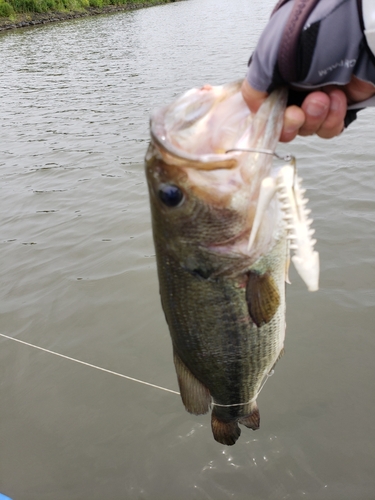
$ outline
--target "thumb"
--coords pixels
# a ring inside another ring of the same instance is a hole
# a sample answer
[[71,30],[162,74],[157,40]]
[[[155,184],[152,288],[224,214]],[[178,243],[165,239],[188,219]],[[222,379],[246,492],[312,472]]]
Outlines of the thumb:
[[251,87],[247,80],[245,79],[242,84],[241,90],[243,98],[252,113],[256,113],[263,102],[264,102],[268,95],[268,93],[263,91],[258,91]]

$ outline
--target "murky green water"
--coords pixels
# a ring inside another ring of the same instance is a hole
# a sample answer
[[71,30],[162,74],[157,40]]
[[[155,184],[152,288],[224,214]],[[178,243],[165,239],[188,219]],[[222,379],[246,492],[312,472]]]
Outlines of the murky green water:
[[[16,500],[140,500],[268,499],[367,500],[375,498],[374,362],[375,346],[375,240],[374,111],[368,110],[339,138],[328,142],[316,138],[300,139],[280,149],[295,154],[312,207],[321,261],[321,290],[311,295],[294,272],[288,291],[286,354],[258,400],[263,424],[257,433],[245,429],[235,448],[222,447],[212,439],[209,416],[194,417],[186,413],[178,396],[140,385],[0,337],[0,491]],[[186,89],[206,83],[218,84],[244,77],[246,63],[274,2],[235,0],[190,0],[143,10],[38,27],[0,35],[0,127],[1,224],[0,243],[0,333],[112,370],[177,390],[168,331],[160,308],[143,161],[148,139],[148,117],[151,109],[169,101]]]

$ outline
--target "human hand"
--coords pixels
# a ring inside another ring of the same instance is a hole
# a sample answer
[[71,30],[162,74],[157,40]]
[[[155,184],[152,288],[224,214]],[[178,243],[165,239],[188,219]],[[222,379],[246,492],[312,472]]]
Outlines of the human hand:
[[[375,88],[373,84],[362,81],[353,76],[351,80],[347,85],[338,87],[332,85],[324,87],[322,90],[312,91],[307,96],[300,107],[294,105],[287,107],[284,116],[284,123],[280,139],[281,142],[289,142],[294,139],[297,135],[306,136],[316,134],[320,137],[325,139],[332,138],[340,134],[344,128],[344,120],[347,110],[348,104],[365,100],[375,94]],[[252,112],[256,112],[268,94],[265,92],[258,91],[252,88],[246,79],[242,86],[242,96]]]
[[[340,134],[344,127],[344,120],[347,109],[347,99],[345,93],[341,90],[333,88],[325,91],[313,91],[307,96],[300,107],[293,105],[286,108],[284,116],[284,123],[280,138],[280,142],[290,142],[298,135],[305,136],[316,134],[320,137],[325,138],[331,138]],[[256,112],[269,94],[253,89],[245,79],[242,86],[242,94],[245,101],[252,112]]]

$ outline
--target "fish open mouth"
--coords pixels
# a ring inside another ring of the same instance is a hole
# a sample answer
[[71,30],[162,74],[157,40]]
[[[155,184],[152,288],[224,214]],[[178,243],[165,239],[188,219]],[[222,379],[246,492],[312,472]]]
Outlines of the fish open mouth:
[[219,86],[206,85],[199,89],[195,88],[186,92],[170,105],[157,109],[152,113],[150,122],[151,140],[161,158],[168,164],[182,165],[199,170],[230,169],[239,165],[251,153],[265,156],[264,152],[274,154],[282,124],[281,118],[286,102],[286,91],[280,90],[273,93],[255,114],[251,113],[241,94],[241,81]]
[[237,166],[242,152],[238,150],[248,146],[248,138],[251,131],[253,116],[243,100],[241,93],[241,81],[229,84],[214,87],[207,85],[200,89],[193,89],[185,93],[171,105],[155,110],[152,115],[150,124],[152,141],[165,161],[169,163],[189,163],[192,168],[207,170],[222,168],[231,168]]

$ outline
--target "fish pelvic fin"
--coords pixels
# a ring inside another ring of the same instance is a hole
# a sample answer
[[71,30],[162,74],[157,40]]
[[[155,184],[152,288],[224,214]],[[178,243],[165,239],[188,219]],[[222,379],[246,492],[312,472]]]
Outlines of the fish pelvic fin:
[[209,411],[211,404],[211,396],[209,391],[191,372],[183,362],[176,352],[174,352],[174,362],[177,375],[181,398],[186,409],[189,413],[197,415],[205,414]]
[[280,304],[280,294],[274,279],[271,274],[267,272],[261,275],[254,271],[250,271],[248,274],[248,280],[246,290],[246,297],[249,313],[252,320],[258,327],[268,323],[273,317],[275,315]]
[[255,430],[259,429],[260,425],[260,415],[258,407],[256,401],[254,401],[251,406],[251,413],[250,413],[246,416],[242,417],[239,419],[239,423],[253,430]]
[[215,411],[215,406],[212,411],[211,420],[211,426],[213,435],[215,440],[221,444],[225,445],[230,446],[234,445],[238,439],[241,433],[241,429],[239,428],[237,419],[226,421],[224,421],[218,418]]

